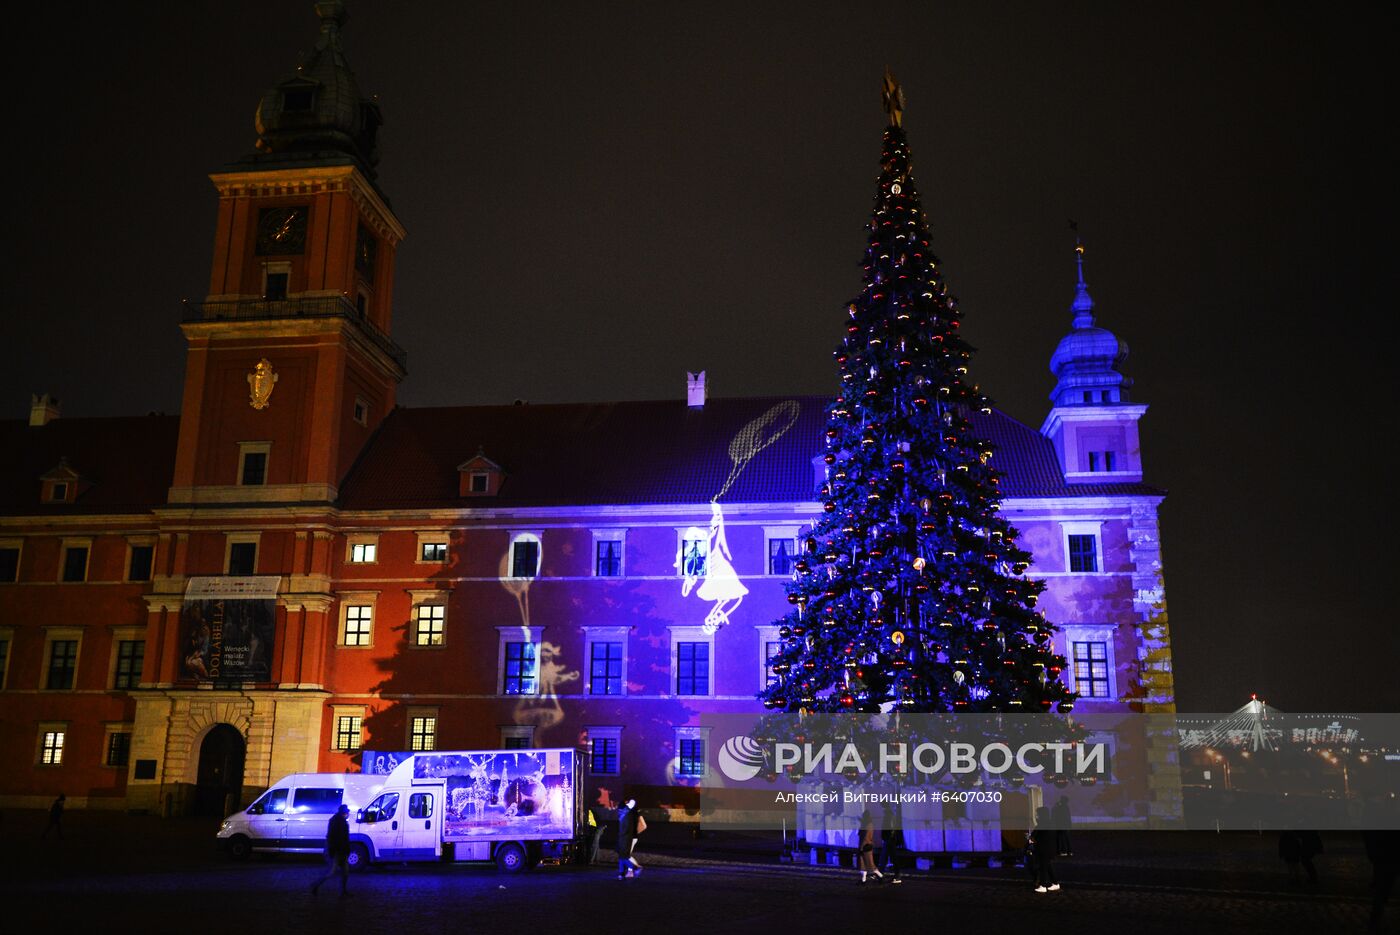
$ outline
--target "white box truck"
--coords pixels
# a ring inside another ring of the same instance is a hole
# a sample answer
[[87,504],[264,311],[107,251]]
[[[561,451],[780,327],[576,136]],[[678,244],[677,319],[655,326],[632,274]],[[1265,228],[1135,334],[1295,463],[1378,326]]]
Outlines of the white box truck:
[[382,861],[494,861],[502,871],[515,872],[537,863],[568,862],[576,852],[581,832],[582,798],[579,757],[574,749],[561,749],[413,752],[388,775],[304,774],[282,780],[248,808],[226,820],[218,836],[229,841],[230,852],[242,857],[250,850],[319,851],[324,847],[326,824],[334,809],[312,813],[319,824],[293,843],[284,833],[280,839],[257,826],[282,803],[296,800],[302,788],[317,788],[316,779],[339,780],[345,793],[334,801],[350,805],[351,868]]

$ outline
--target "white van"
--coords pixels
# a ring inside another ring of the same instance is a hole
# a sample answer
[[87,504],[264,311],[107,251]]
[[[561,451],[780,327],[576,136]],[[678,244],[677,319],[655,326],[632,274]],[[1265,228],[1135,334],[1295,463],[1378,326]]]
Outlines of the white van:
[[342,804],[349,805],[352,815],[376,798],[388,777],[361,774],[305,773],[286,776],[246,808],[229,816],[223,823],[217,835],[231,856],[242,859],[254,851],[300,853],[321,853],[325,845],[328,821]]

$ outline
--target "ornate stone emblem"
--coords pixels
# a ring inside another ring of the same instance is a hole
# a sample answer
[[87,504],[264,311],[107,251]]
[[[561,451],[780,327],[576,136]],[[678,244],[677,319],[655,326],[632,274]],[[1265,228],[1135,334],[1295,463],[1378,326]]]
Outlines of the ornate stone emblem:
[[268,407],[270,398],[279,375],[274,373],[271,362],[265,358],[257,363],[252,372],[248,373],[246,378],[250,389],[250,405],[256,410],[261,410]]

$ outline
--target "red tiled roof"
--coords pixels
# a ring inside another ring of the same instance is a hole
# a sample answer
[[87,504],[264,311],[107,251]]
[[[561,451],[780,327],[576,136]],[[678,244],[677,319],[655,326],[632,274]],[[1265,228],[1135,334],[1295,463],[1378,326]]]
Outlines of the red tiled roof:
[[[785,502],[814,500],[813,458],[823,453],[826,397],[713,398],[700,409],[689,409],[683,400],[607,403],[398,409],[387,419],[341,488],[341,506],[347,509],[703,503],[720,493],[732,473],[736,474],[721,499],[726,502]],[[997,446],[996,464],[1003,474],[1003,490],[1006,497],[1066,497],[1161,493],[1146,484],[1065,484],[1049,439],[1003,413],[975,417],[977,431]],[[459,497],[456,467],[479,450],[503,468],[506,478],[498,496],[467,501]],[[746,427],[768,415],[768,423],[756,434],[760,441],[790,422],[790,426],[736,470],[733,441]]]
[[[0,515],[56,515],[146,512],[164,503],[172,480],[179,425],[178,416],[154,415],[143,417],[97,418],[59,418],[44,426],[30,427],[26,421],[0,420]],[[40,502],[40,475],[52,470],[63,457],[87,484],[74,503],[56,504]]]

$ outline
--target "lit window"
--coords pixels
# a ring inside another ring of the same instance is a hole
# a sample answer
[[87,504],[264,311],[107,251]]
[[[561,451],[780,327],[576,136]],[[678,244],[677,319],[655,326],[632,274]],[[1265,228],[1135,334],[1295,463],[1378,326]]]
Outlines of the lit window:
[[677,666],[676,679],[676,694],[681,695],[709,695],[709,668],[710,642],[677,642],[676,647]]
[[141,677],[144,660],[145,640],[120,640],[118,644],[116,667],[113,684],[113,688],[129,690],[138,687]]
[[702,777],[706,775],[706,739],[702,736],[687,735],[681,734],[677,739],[677,756],[676,771],[677,775],[685,777]]
[[125,767],[129,761],[132,733],[122,731],[109,733],[107,737],[107,746],[105,758],[105,765],[112,767]]
[[41,765],[52,766],[62,765],[65,744],[66,730],[46,730],[41,732],[40,757],[39,761]]
[[506,642],[505,647],[503,687],[503,695],[536,695],[536,680],[538,645],[531,642]]
[[681,573],[683,577],[693,578],[704,577],[707,571],[707,562],[708,540],[704,539],[686,539],[682,541],[681,558]]
[[769,566],[768,571],[769,575],[777,575],[786,576],[792,574],[794,558],[796,547],[794,539],[780,538],[775,538],[768,541]]
[[415,646],[440,646],[444,644],[445,613],[445,606],[423,604],[416,608]]
[[335,749],[342,751],[351,751],[360,749],[362,743],[363,721],[363,715],[343,714],[336,717]]
[[421,561],[429,563],[441,563],[447,560],[447,542],[423,542],[421,548]]
[[410,751],[431,751],[436,749],[436,739],[437,719],[436,715],[422,715],[412,717],[410,721]]
[[591,727],[587,728],[590,743],[589,771],[595,775],[618,775],[620,771],[620,735],[622,728],[617,726],[605,727]]
[[374,543],[353,543],[351,546],[351,563],[372,563],[377,561],[377,545]]
[[79,546],[68,546],[64,550],[62,573],[62,582],[81,582],[86,580],[89,551],[87,547]]
[[1093,573],[1098,571],[1097,562],[1097,537],[1093,535],[1072,534],[1067,537],[1069,552],[1069,571],[1076,573]]
[[621,575],[622,563],[622,542],[618,540],[597,540],[596,545],[596,555],[595,572],[598,577],[615,577]]
[[1110,690],[1107,641],[1077,641],[1071,643],[1075,690],[1082,698],[1110,698]]
[[622,695],[623,643],[597,641],[590,644],[589,674],[588,690],[591,695]]
[[372,641],[373,609],[372,605],[347,605],[346,610],[343,646],[370,646]]
[[51,690],[71,690],[74,686],[78,647],[78,639],[54,639],[49,644],[49,657],[45,688]]

